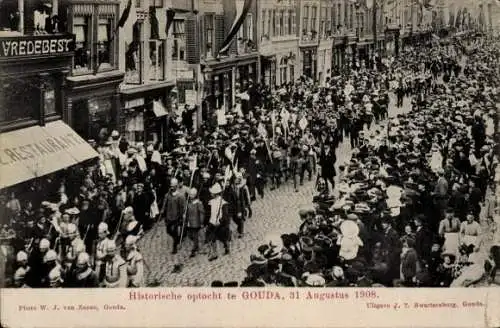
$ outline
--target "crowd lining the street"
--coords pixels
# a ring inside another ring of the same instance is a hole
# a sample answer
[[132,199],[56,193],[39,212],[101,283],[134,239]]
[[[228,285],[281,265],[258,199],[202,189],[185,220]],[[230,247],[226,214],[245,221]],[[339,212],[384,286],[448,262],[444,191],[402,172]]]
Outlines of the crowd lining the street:
[[[299,215],[303,222],[296,233],[268,237],[251,257],[246,278],[241,283],[213,281],[211,286],[468,286],[487,276],[493,280],[500,259],[498,245],[492,247],[487,257],[481,253],[482,235],[479,218],[489,188],[495,188],[493,177],[498,160],[498,144],[495,133],[498,119],[498,43],[484,40],[481,48],[473,49],[457,44],[411,48],[400,58],[369,61],[329,79],[322,85],[304,77],[273,92],[269,87],[248,82],[229,116],[218,112],[195,134],[187,116],[179,122],[166,153],[156,144],[131,144],[115,130],[107,139],[95,142],[100,159],[9,189],[2,202],[2,251],[6,254],[5,285],[11,287],[141,287],[147,284],[147,265],[137,245],[137,240],[160,220],[164,220],[174,255],[182,247],[191,247],[191,257],[201,256],[205,249],[211,262],[230,252],[233,238],[245,238],[245,221],[260,219],[253,216],[252,203],[291,179],[296,191],[306,178],[316,180],[317,193],[310,208],[301,209]],[[401,107],[405,97],[411,96],[412,112],[387,118],[391,91],[396,95],[396,106]],[[347,138],[353,150],[352,159],[335,167],[337,160],[334,150]],[[462,55],[468,58],[463,67]]]

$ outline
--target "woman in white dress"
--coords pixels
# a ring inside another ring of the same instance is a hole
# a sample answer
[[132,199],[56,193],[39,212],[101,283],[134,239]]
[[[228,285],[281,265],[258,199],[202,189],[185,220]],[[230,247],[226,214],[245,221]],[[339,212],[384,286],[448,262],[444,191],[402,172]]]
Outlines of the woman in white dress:
[[432,171],[436,173],[442,170],[442,166],[443,158],[440,147],[436,144],[433,144],[432,149],[431,148],[432,154],[430,160],[430,166]]

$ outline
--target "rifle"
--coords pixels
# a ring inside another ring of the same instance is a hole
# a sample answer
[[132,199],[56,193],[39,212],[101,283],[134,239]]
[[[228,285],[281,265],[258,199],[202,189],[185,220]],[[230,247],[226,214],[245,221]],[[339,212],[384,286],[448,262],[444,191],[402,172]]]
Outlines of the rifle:
[[120,226],[123,218],[123,210],[122,210],[120,215],[120,219],[119,219],[117,227],[114,235],[113,239],[116,243],[116,240],[118,236],[120,230]]

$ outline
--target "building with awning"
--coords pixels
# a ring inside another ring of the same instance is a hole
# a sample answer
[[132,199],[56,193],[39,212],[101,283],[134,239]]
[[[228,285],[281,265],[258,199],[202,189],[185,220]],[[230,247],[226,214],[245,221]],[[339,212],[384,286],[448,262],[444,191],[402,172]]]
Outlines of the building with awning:
[[78,134],[62,121],[58,120],[43,126],[33,126],[0,134],[0,189],[4,188],[37,178],[83,162],[97,157],[98,153],[82,138]]
[[66,102],[68,87],[66,79],[71,71],[76,47],[75,34],[69,32],[67,24],[60,23],[68,21],[68,2],[58,0],[40,1],[40,7],[32,1],[0,1],[1,17],[19,17],[9,22],[0,19],[0,189],[8,187],[40,177],[97,157],[97,152],[69,126],[71,108]]

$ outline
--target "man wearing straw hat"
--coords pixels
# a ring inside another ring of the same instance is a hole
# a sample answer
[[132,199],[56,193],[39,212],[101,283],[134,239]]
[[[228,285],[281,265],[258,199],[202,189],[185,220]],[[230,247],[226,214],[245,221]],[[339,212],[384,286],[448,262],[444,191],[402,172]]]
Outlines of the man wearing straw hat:
[[225,254],[229,254],[230,250],[229,241],[230,243],[230,222],[229,205],[222,197],[223,188],[219,183],[215,183],[209,190],[213,197],[209,202],[209,221],[207,229],[207,238],[210,244],[209,261],[213,261],[218,258],[217,239],[223,243],[225,250]]

